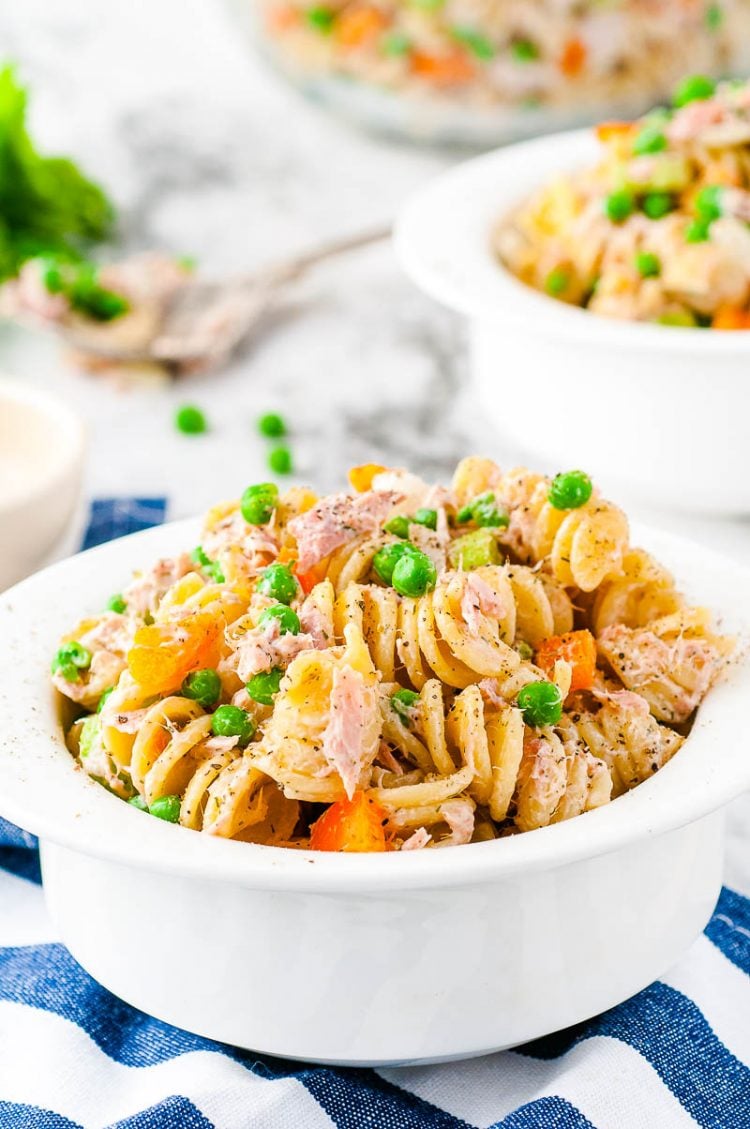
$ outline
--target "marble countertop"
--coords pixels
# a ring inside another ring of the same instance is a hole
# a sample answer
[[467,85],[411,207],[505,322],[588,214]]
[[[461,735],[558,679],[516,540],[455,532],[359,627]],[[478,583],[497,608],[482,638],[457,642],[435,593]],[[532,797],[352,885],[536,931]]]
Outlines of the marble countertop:
[[[253,56],[220,0],[165,0],[102,5],[95,0],[28,0],[0,8],[0,43],[32,90],[31,118],[34,132],[45,149],[71,153],[112,192],[120,208],[120,241],[126,251],[155,247],[195,256],[202,270],[216,274],[260,264],[335,236],[388,222],[407,193],[447,165],[449,157],[364,136],[303,100]],[[6,327],[0,329],[0,369],[60,392],[88,420],[91,442],[86,481],[87,495],[167,494],[172,517],[196,512],[265,475],[265,446],[253,427],[260,412],[278,408],[292,426],[296,476],[326,490],[339,484],[348,465],[366,461],[409,465],[428,476],[445,476],[461,454],[481,450],[509,466],[518,454],[500,444],[483,417],[467,379],[462,323],[419,293],[400,271],[389,245],[381,244],[329,265],[296,289],[260,337],[224,371],[168,384],[119,387],[68,368],[52,340]],[[685,515],[653,515],[629,503],[630,512],[691,535],[750,562],[750,523],[710,522]],[[176,405],[188,401],[202,405],[212,425],[208,436],[189,438],[176,433],[172,421]]]

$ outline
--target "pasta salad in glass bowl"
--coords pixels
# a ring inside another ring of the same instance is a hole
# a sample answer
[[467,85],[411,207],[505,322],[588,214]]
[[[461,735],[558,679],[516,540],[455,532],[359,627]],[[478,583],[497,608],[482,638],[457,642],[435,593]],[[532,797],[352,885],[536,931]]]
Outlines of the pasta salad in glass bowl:
[[266,55],[302,89],[359,122],[418,140],[485,145],[580,124],[603,114],[635,114],[665,95],[682,74],[694,70],[716,75],[736,72],[746,66],[750,8],[746,0],[709,4],[701,0],[610,0],[606,3],[499,0],[333,0],[318,5],[301,0],[228,0],[229,10],[250,28]]
[[666,568],[630,542],[628,520],[618,507],[600,497],[585,472],[571,471],[550,479],[521,468],[505,474],[489,459],[470,457],[458,465],[450,489],[428,484],[407,471],[368,465],[351,470],[351,491],[320,497],[301,487],[280,494],[270,483],[250,486],[239,501],[217,506],[208,514],[199,546],[138,573],[104,612],[83,620],[63,639],[52,663],[52,682],[79,712],[67,733],[68,746],[87,774],[142,812],[215,836],[289,848],[344,852],[410,851],[490,841],[545,827],[598,808],[647,780],[677,753],[687,738],[693,715],[732,653],[732,641],[716,631],[709,612],[686,602]]

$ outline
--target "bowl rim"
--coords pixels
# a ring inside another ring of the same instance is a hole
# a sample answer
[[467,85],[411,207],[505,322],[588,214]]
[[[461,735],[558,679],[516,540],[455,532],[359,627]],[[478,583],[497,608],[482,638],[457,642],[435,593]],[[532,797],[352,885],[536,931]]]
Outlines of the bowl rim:
[[419,288],[446,306],[468,316],[503,324],[512,323],[534,334],[581,343],[596,343],[622,351],[746,355],[750,349],[750,331],[719,332],[608,318],[554,299],[521,282],[490,252],[490,228],[551,177],[593,163],[600,151],[593,128],[566,131],[505,146],[461,163],[433,178],[409,197],[396,218],[393,236],[394,250],[403,269]]
[[50,458],[44,463],[42,476],[34,477],[24,490],[13,494],[8,499],[0,495],[0,519],[25,507],[37,497],[44,494],[72,473],[82,460],[86,441],[86,427],[81,417],[66,404],[62,398],[13,377],[0,373],[0,407],[4,403],[14,403],[28,409],[51,423],[55,429],[56,442]]
[[[651,779],[609,805],[568,821],[497,841],[435,851],[348,856],[257,845],[211,837],[146,817],[86,776],[65,748],[60,720],[58,695],[49,685],[49,659],[61,634],[77,619],[70,609],[77,601],[81,617],[104,604],[108,592],[118,589],[126,572],[159,556],[182,550],[196,539],[200,525],[190,518],[143,531],[87,551],[45,569],[0,595],[0,719],[0,814],[35,834],[75,851],[127,866],[201,880],[228,882],[257,889],[366,895],[371,893],[492,883],[597,857],[676,830],[715,811],[750,786],[750,762],[735,735],[744,728],[746,696],[750,695],[750,658],[744,650],[730,668],[729,676],[712,690],[698,714],[691,736],[678,755]],[[643,527],[637,533],[669,565],[687,561],[688,594],[710,590],[717,610],[732,619],[728,627],[750,638],[750,570],[686,540]]]

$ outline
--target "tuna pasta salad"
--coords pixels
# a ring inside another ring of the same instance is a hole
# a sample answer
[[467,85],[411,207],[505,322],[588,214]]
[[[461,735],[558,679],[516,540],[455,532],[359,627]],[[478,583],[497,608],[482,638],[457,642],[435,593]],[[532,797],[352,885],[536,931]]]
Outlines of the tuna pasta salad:
[[199,544],[138,574],[100,612],[82,621],[62,640],[52,663],[52,682],[75,706],[66,741],[84,772],[140,811],[206,833],[255,843],[328,851],[397,851],[466,844],[532,831],[605,805],[659,771],[684,743],[694,713],[726,662],[733,644],[715,630],[708,610],[686,604],[669,573],[644,550],[630,546],[628,520],[618,507],[600,497],[585,472],[571,471],[550,479],[521,468],[504,473],[491,460],[472,456],[458,464],[450,488],[429,485],[410,472],[369,465],[352,469],[348,491],[320,498],[307,489],[258,484],[208,513]]
[[677,326],[734,329],[750,329],[750,82],[715,84],[705,76],[692,76],[679,84],[670,108],[659,108],[636,122],[610,122],[597,127],[603,155],[595,166],[556,178],[499,223],[494,235],[494,247],[502,263],[526,283],[562,301],[611,317]]
[[400,94],[461,102],[479,109],[497,107],[526,111],[541,107],[573,109],[585,117],[606,105],[629,105],[635,110],[667,94],[671,84],[689,69],[725,73],[737,64],[738,53],[747,40],[750,5],[744,0],[716,3],[699,0],[503,0],[334,0],[318,5],[301,0],[264,0],[262,8],[265,35],[287,67],[301,75],[340,76]]

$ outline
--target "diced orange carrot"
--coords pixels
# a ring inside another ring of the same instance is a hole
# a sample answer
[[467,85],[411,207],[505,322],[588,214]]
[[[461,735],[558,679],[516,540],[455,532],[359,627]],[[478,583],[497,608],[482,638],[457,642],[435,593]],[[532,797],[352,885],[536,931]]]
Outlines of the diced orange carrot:
[[385,811],[364,792],[357,792],[351,800],[342,800],[332,804],[312,827],[310,845],[313,850],[336,852],[382,852],[387,849],[384,829]]
[[354,490],[360,493],[365,492],[371,489],[373,480],[375,476],[385,471],[387,468],[379,464],[371,464],[364,464],[351,468],[348,474],[349,481]]
[[548,676],[553,672],[556,660],[562,659],[572,664],[572,675],[570,692],[592,688],[596,667],[596,645],[593,635],[587,630],[579,630],[548,638],[541,643],[536,653],[536,663]]
[[270,31],[280,33],[286,31],[300,23],[300,11],[291,4],[281,4],[272,6],[268,12],[266,18],[266,22]]
[[417,51],[413,53],[411,60],[411,69],[414,74],[437,86],[446,86],[459,85],[470,81],[475,77],[476,69],[466,52],[457,49],[449,54],[441,55],[434,55]]
[[218,639],[223,625],[222,620],[206,612],[197,612],[177,620],[167,621],[141,627],[135,633],[133,646],[128,653],[127,660],[131,677],[149,694],[166,692],[177,688],[188,673],[197,668],[215,666],[218,660]]
[[320,564],[305,572],[300,572],[295,569],[293,571],[305,595],[309,594],[312,589],[321,581],[325,578],[325,564]]
[[560,70],[568,77],[574,77],[579,74],[585,65],[587,54],[587,50],[585,45],[580,39],[573,37],[565,43],[559,62]]
[[356,48],[364,45],[378,36],[386,28],[387,21],[382,11],[375,7],[367,5],[348,9],[341,13],[336,22],[334,34],[336,40],[343,48]]
[[746,330],[750,328],[750,311],[744,308],[734,306],[726,304],[718,308],[712,319],[711,325],[713,329],[728,330]]
[[598,124],[595,131],[597,139],[601,142],[606,143],[611,140],[626,137],[634,131],[633,123],[625,121],[609,121]]

